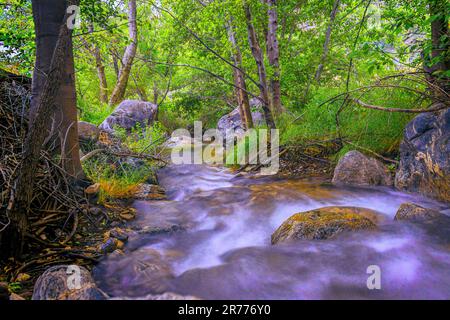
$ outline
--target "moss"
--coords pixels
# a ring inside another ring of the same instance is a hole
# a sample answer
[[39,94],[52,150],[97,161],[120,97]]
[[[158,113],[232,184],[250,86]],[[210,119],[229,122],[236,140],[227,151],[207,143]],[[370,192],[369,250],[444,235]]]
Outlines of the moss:
[[320,240],[332,238],[341,233],[350,231],[363,230],[372,230],[376,228],[376,224],[379,220],[375,211],[361,208],[345,207],[327,207],[320,209],[294,214],[279,227],[272,236],[272,244],[283,242],[289,240],[299,239]]

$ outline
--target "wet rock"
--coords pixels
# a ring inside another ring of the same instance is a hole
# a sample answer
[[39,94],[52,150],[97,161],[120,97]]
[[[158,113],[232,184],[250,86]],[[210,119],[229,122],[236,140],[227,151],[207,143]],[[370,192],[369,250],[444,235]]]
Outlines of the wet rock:
[[377,160],[369,157],[355,150],[347,153],[340,159],[335,169],[332,181],[335,184],[366,185],[385,185],[389,186],[393,183],[391,175],[387,167]]
[[76,272],[67,265],[52,266],[44,272],[38,279],[35,284],[33,293],[32,300],[102,300],[106,298],[106,295],[99,289],[97,287],[89,271],[83,267],[77,267],[80,272],[79,275],[79,283],[77,283]]
[[186,229],[184,226],[177,224],[165,224],[167,225],[149,226],[145,226],[137,231],[139,234],[152,235],[168,233],[171,233],[185,230]]
[[119,228],[116,228],[109,231],[109,236],[117,239],[123,242],[127,242],[129,237],[127,232]]
[[[224,138],[226,137],[227,133],[235,132],[239,136],[245,133],[238,106],[230,113],[223,116],[218,122],[217,127],[219,131],[220,131]],[[261,125],[265,123],[264,117],[262,111],[252,111],[252,118],[255,125]],[[261,106],[261,104],[258,99],[250,99],[250,105],[252,109],[257,108]]]
[[150,200],[166,200],[167,198],[165,191],[163,188],[157,185],[147,184],[144,183],[139,186],[139,190],[135,193],[134,197],[135,199]]
[[129,133],[138,123],[142,127],[146,127],[152,124],[157,114],[157,105],[153,104],[153,103],[135,100],[126,100],[121,103],[109,117],[105,119],[103,123],[99,126],[101,130],[114,134],[115,132],[115,128],[118,127],[125,129]]
[[412,203],[403,203],[399,208],[395,216],[394,220],[406,220],[416,222],[430,220],[444,216],[440,212],[432,209],[427,209]]
[[[119,297],[129,295],[135,292],[144,292],[152,294],[161,294],[171,290],[170,284],[174,276],[170,265],[166,260],[164,256],[160,254],[157,250],[149,248],[141,248],[133,252],[133,255],[115,256],[109,256],[106,264],[101,264],[95,268],[94,272],[102,287],[113,296]],[[127,275],[123,277],[117,277],[117,271],[120,270],[120,274]]]
[[327,207],[314,210],[295,214],[285,221],[272,235],[271,240],[273,244],[299,239],[316,240],[325,240],[336,236],[344,232],[362,230],[371,230],[376,229],[375,219],[378,214],[370,209],[351,207]]
[[112,238],[109,238],[105,241],[99,246],[99,251],[103,253],[111,253],[118,249],[118,240],[114,238],[110,237]]
[[95,125],[87,122],[82,121],[78,121],[78,136],[80,141],[83,142],[92,142],[94,143],[98,141],[100,133],[100,129]]
[[400,146],[400,164],[395,179],[395,186],[400,190],[412,192],[418,192],[437,199],[450,202],[450,108],[437,114],[429,113],[424,113],[419,115],[410,122],[407,126],[404,133],[404,138]]
[[118,297],[112,298],[109,300],[200,300],[202,299],[192,296],[185,296],[169,292],[168,292],[158,295],[154,295],[150,294],[142,297]]

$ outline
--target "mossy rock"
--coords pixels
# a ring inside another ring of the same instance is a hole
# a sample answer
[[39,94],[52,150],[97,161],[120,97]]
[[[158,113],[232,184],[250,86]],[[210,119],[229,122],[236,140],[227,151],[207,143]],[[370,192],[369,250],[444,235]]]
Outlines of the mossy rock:
[[273,244],[300,239],[313,240],[323,240],[332,238],[344,232],[363,230],[372,230],[376,229],[376,223],[380,220],[377,212],[369,209],[353,207],[325,207],[319,209],[295,214],[286,220],[272,235],[271,242]]

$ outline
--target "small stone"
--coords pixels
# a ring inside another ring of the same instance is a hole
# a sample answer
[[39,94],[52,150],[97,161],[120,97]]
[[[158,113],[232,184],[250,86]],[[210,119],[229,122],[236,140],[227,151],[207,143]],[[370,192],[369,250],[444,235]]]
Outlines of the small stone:
[[119,240],[117,240],[116,243],[116,248],[120,250],[121,250],[123,249],[125,244],[123,244],[125,243]]
[[126,232],[119,228],[114,228],[116,229],[113,229],[109,232],[110,236],[119,240],[123,242],[129,241],[128,240],[128,235]]
[[108,238],[100,247],[100,251],[104,253],[111,253],[117,249],[117,241],[119,240],[112,238]]
[[394,218],[395,221],[406,220],[416,222],[429,220],[437,218],[443,215],[440,212],[435,210],[424,208],[415,204],[411,203],[403,203],[399,208]]
[[98,183],[96,183],[86,188],[85,191],[86,194],[89,195],[97,194],[98,193],[100,189],[100,184]]

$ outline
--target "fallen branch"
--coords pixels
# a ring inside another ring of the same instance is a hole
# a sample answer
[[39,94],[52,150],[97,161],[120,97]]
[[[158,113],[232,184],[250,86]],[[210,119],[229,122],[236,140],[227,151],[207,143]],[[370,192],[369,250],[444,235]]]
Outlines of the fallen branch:
[[433,104],[431,108],[427,109],[411,109],[391,108],[383,107],[375,105],[368,104],[358,99],[353,98],[349,98],[349,100],[354,102],[359,105],[365,108],[384,111],[389,112],[412,113],[424,113],[435,112],[449,108],[450,106],[443,103],[437,103]]
[[109,155],[120,157],[128,157],[140,159],[153,160],[162,162],[165,164],[169,164],[164,160],[158,157],[146,154],[140,154],[124,152],[115,152],[105,149],[95,149],[84,156],[80,159],[82,163],[86,161],[96,155],[101,153],[105,153]]

